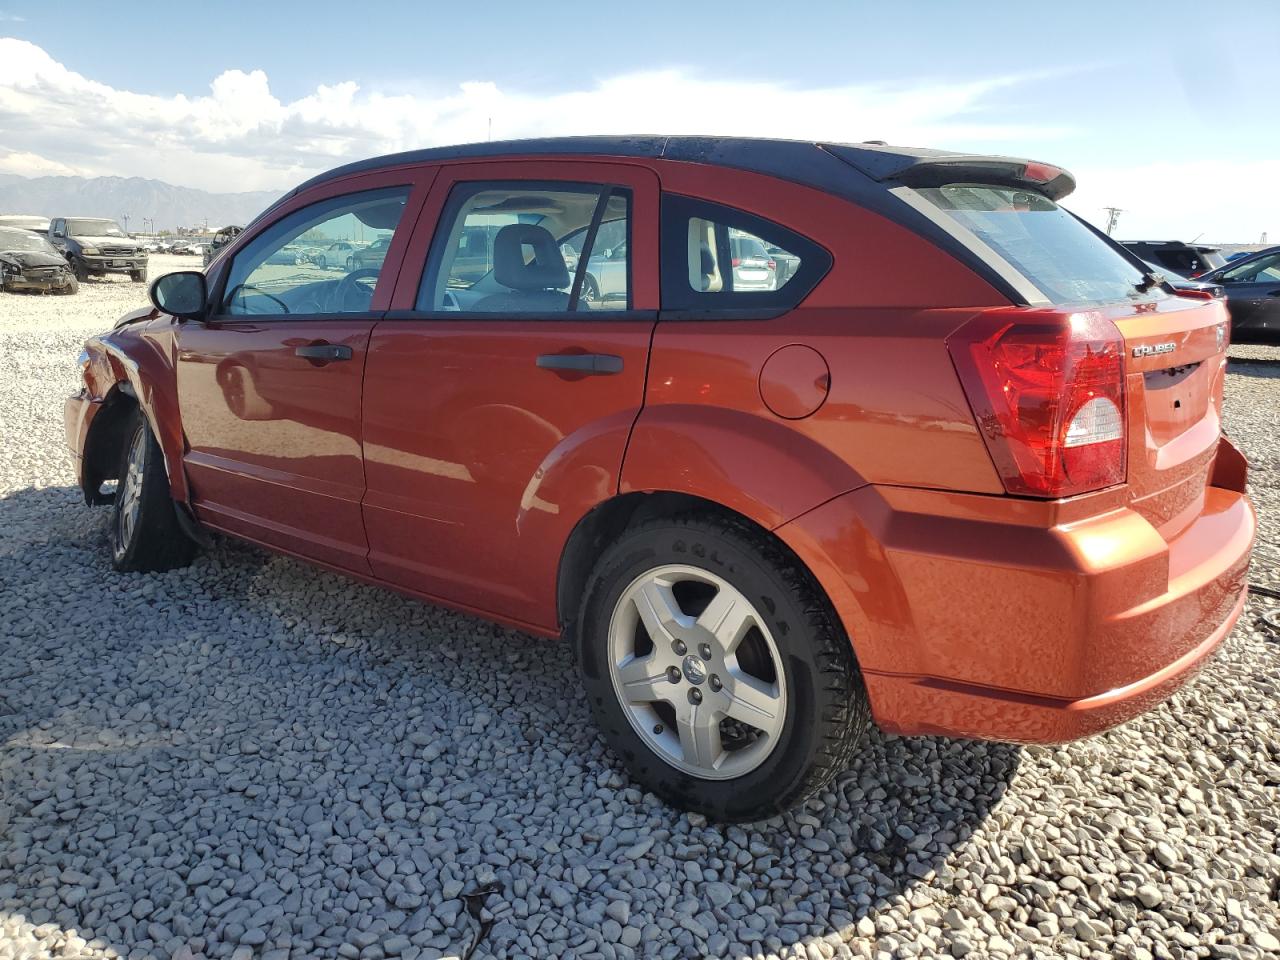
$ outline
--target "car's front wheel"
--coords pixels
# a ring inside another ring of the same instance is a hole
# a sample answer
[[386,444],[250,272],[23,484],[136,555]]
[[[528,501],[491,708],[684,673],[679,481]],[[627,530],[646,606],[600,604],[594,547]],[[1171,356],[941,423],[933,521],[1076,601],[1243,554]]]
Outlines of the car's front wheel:
[[110,536],[113,566],[120,571],[161,571],[187,565],[195,556],[196,544],[180,529],[163,461],[163,454],[144,416],[138,411],[123,447],[115,494]]
[[130,272],[131,281],[137,283],[145,282],[147,278],[147,272],[144,268],[143,270],[135,270]]
[[698,515],[652,520],[631,528],[602,555],[584,604],[576,640],[584,684],[597,720],[611,746],[645,787],[672,803],[725,820],[757,820],[789,808],[830,782],[849,762],[869,722],[869,706],[848,639],[821,590],[794,556],[768,535],[734,518]]

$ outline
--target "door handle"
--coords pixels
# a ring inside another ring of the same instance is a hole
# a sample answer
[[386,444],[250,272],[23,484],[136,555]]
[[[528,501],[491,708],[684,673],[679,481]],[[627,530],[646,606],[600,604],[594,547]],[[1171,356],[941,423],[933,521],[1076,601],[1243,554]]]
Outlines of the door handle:
[[353,352],[350,346],[343,344],[331,344],[323,343],[300,346],[295,349],[295,355],[309,360],[325,362],[352,360]]
[[544,354],[537,357],[536,364],[537,368],[555,371],[580,373],[588,375],[606,375],[620,373],[623,369],[623,357],[607,354]]

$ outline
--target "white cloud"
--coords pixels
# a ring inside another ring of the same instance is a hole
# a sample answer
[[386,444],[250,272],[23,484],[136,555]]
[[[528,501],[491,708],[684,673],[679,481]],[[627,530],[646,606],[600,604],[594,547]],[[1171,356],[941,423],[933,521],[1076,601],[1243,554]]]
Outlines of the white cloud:
[[1189,238],[1201,231],[1212,241],[1255,240],[1264,229],[1280,237],[1280,202],[1257,186],[1277,182],[1280,160],[1179,160],[1212,149],[1199,139],[1167,152],[1168,161],[1125,167],[1097,161],[1097,147],[1108,135],[1100,128],[1082,132],[1048,122],[1012,122],[996,104],[1014,94],[1024,102],[1050,74],[984,77],[969,82],[807,87],[755,80],[721,79],[682,68],[631,72],[551,95],[537,95],[474,79],[449,90],[383,93],[347,79],[324,85],[291,102],[274,95],[266,72],[229,70],[214,78],[203,95],[158,96],[120,89],[77,74],[31,42],[0,37],[0,173],[138,175],[218,191],[285,189],[313,174],[350,160],[417,147],[485,140],[491,124],[494,139],[551,135],[641,133],[754,135],[849,141],[884,139],[891,142],[1026,154],[1070,166],[1081,186],[1067,204],[1094,222],[1102,222],[1106,204],[1123,207],[1118,236]]
[[85,175],[84,170],[28,152],[12,151],[0,155],[0,173],[13,174],[24,176],[62,176]]
[[1063,203],[1098,226],[1105,226],[1107,205],[1122,208],[1115,234],[1118,239],[1169,240],[1173,239],[1231,243],[1256,243],[1263,232],[1268,232],[1273,242],[1280,241],[1280,199],[1266,186],[1280,181],[1280,158],[1238,161],[1208,160],[1151,163],[1125,167],[1085,165],[1071,168],[1080,188]]
[[1055,138],[1065,132],[1055,127],[992,122],[984,105],[995,92],[1020,82],[1018,78],[996,77],[961,83],[900,86],[853,85],[805,88],[755,81],[710,79],[679,68],[622,74],[581,89],[545,96],[502,89],[489,82],[466,82],[441,95],[368,91],[352,80],[323,86],[298,100],[283,102],[273,94],[265,72],[228,70],[214,79],[206,95],[162,97],[118,89],[75,73],[33,43],[0,37],[0,151],[10,172],[44,173],[56,170],[153,177],[214,190],[278,189],[347,160],[418,147],[487,139],[491,121],[494,139],[552,135],[628,133],[725,134],[844,140],[876,139],[933,145]]

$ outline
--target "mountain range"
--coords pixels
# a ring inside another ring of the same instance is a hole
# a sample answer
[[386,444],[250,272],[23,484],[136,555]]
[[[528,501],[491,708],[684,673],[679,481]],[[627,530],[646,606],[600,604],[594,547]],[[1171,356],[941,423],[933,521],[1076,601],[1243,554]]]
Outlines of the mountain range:
[[166,230],[208,224],[209,228],[246,224],[280,196],[275,192],[214,193],[138,177],[104,177],[50,176],[27,178],[12,174],[0,174],[0,214],[25,214],[51,217],[81,216],[113,218],[132,232]]

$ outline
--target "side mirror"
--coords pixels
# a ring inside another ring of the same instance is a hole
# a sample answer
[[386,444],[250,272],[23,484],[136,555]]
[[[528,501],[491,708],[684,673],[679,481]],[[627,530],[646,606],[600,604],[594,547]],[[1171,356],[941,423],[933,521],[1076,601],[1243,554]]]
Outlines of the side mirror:
[[150,299],[157,308],[180,319],[200,319],[206,314],[208,296],[206,276],[200,271],[180,271],[163,275],[155,280],[150,287]]

